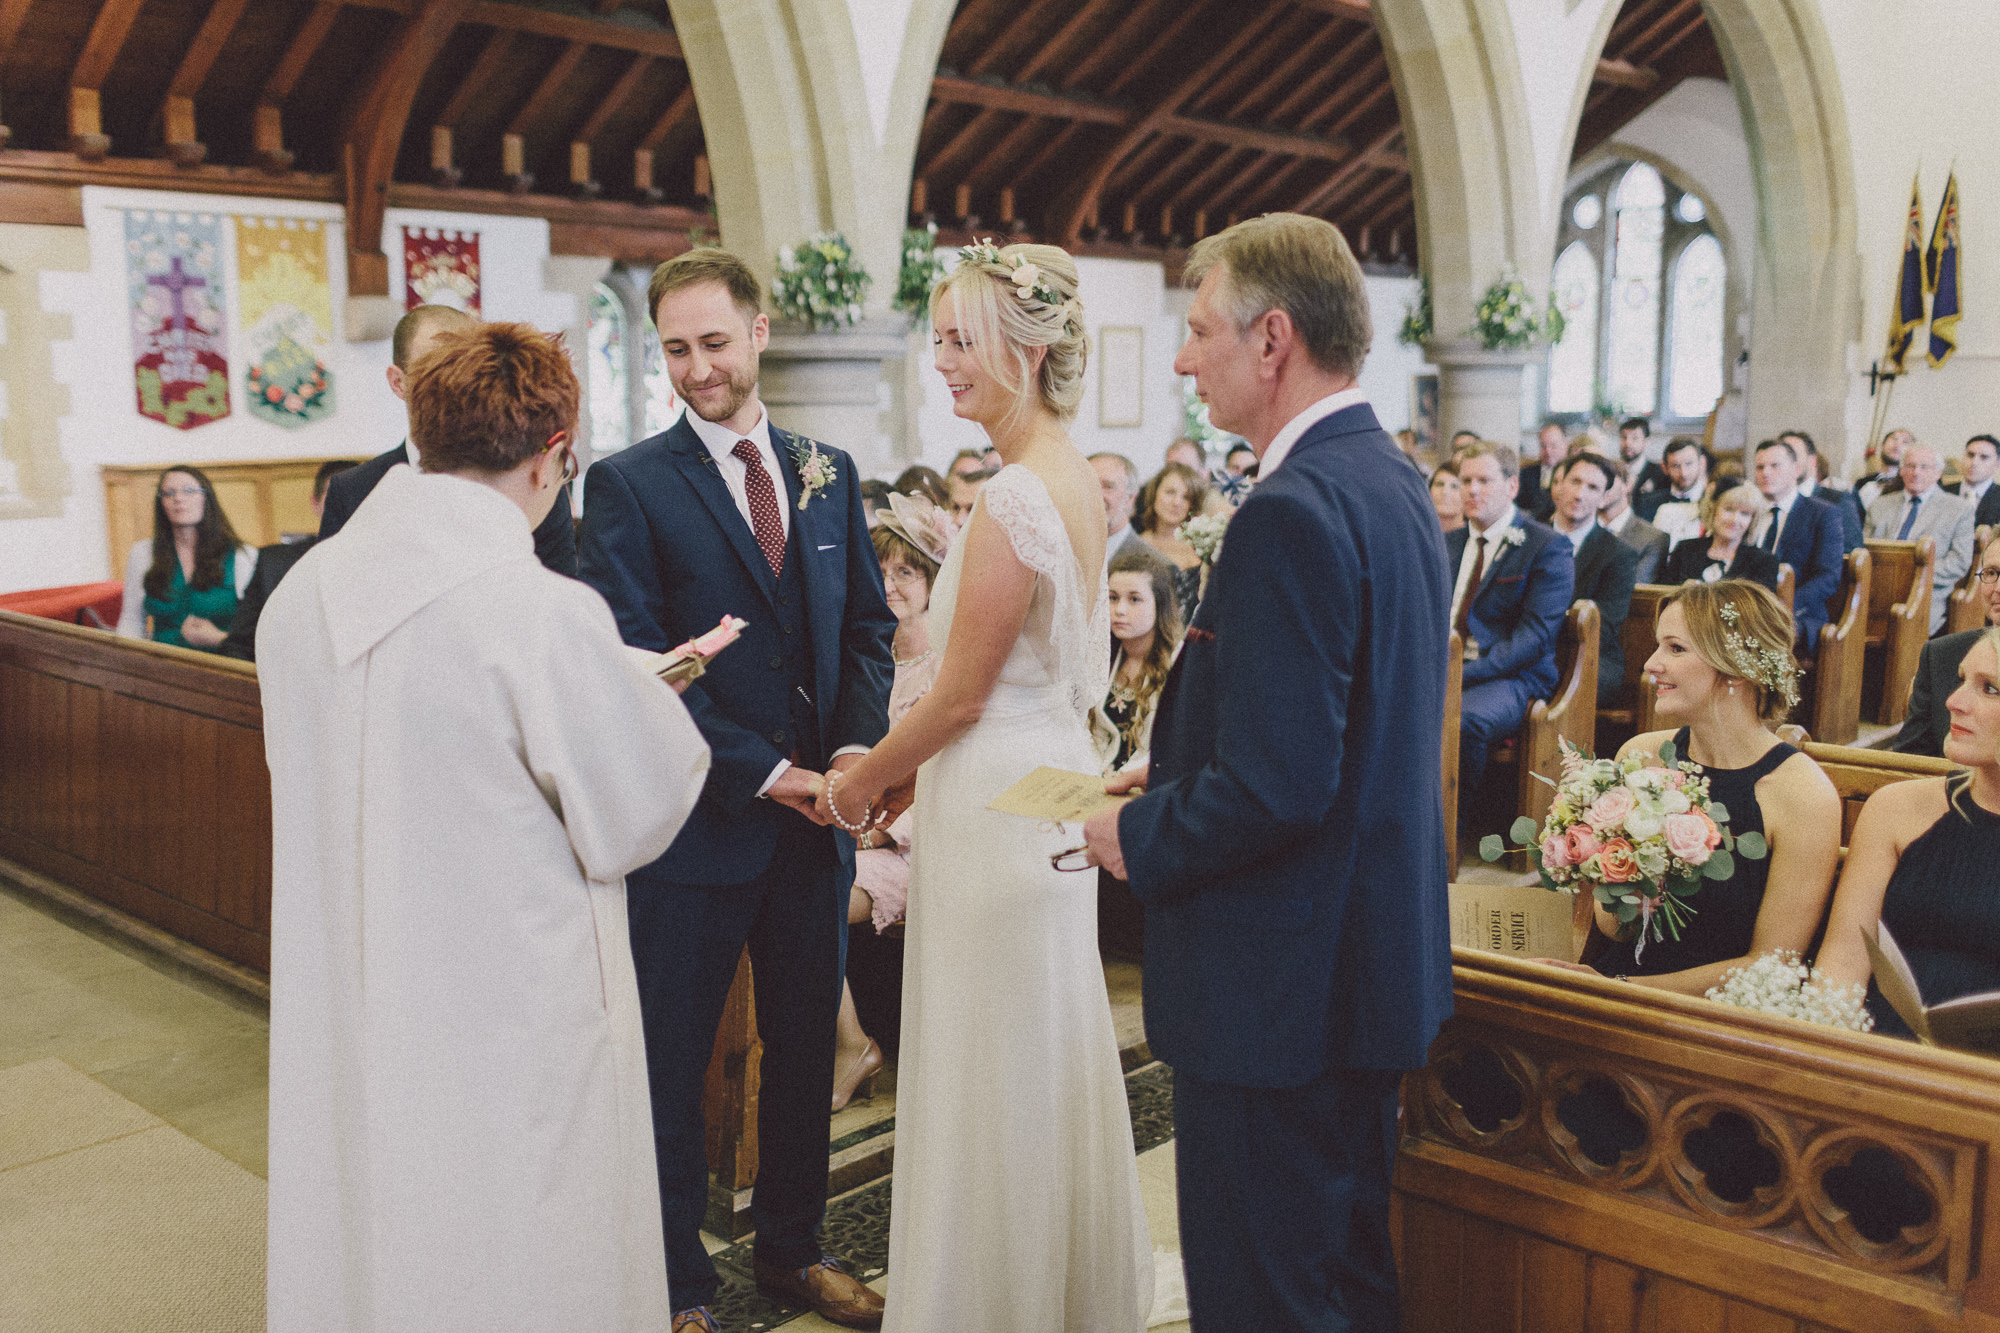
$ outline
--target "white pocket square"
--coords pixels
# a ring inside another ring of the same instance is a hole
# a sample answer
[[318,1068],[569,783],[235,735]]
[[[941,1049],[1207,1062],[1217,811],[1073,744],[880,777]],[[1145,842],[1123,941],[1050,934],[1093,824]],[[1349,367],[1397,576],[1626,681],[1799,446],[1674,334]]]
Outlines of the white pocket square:
[[837,548],[838,544],[817,545],[817,551],[823,551]]

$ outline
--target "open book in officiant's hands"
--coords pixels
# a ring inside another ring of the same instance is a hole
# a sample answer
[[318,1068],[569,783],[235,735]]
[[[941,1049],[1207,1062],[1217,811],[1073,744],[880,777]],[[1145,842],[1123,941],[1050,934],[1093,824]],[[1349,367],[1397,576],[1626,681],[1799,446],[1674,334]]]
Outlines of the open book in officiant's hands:
[[732,616],[724,616],[717,628],[652,659],[651,669],[678,692],[704,673],[707,662],[739,637],[748,622]]

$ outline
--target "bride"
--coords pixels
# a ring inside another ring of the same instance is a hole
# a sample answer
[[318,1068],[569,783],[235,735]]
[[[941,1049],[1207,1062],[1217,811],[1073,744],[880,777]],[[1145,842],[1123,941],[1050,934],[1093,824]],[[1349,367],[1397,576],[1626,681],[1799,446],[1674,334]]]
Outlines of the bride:
[[1108,680],[1109,623],[1102,571],[1106,532],[1097,476],[1064,429],[1082,395],[1087,343],[1074,263],[1060,248],[973,244],[931,298],[936,361],[960,416],[981,424],[1006,464],[985,486],[937,579],[929,611],[931,639],[944,652],[936,684],[882,742],[822,792],[821,813],[854,832],[884,791],[919,766],[909,901],[885,1329],[917,1333],[1010,1333],[1014,1330],[1138,1333],[1153,1301],[1153,1264],[1116,1041],[1096,945],[1095,880],[1053,870],[1062,832],[986,809],[995,796],[1040,765],[1094,774],[1099,768],[1085,718]]

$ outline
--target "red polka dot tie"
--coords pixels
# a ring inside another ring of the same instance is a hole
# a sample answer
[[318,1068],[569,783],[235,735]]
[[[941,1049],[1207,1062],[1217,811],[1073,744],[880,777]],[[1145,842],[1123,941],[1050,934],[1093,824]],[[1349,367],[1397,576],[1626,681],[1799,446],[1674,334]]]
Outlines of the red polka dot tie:
[[785,555],[785,537],[781,514],[772,479],[762,463],[755,445],[747,440],[739,440],[732,450],[733,455],[744,463],[746,471],[745,488],[755,537],[770,564],[774,577],[781,576]]

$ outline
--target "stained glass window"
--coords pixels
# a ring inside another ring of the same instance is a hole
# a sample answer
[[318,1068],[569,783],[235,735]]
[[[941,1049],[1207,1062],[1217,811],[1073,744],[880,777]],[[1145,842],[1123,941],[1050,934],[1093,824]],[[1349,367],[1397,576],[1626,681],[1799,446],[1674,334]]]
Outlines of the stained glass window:
[[590,445],[595,457],[621,450],[631,443],[627,384],[626,313],[615,291],[600,282],[591,295],[588,330],[587,381],[591,429]]
[[1587,194],[1577,199],[1572,210],[1572,219],[1575,226],[1582,230],[1590,230],[1595,228],[1602,216],[1602,202],[1596,194]]
[[683,408],[672,386],[659,336],[651,318],[646,317],[644,331],[645,340],[643,381],[645,392],[642,434],[647,437],[667,429],[680,418]]
[[1615,226],[1606,374],[1609,396],[1621,411],[1649,415],[1658,404],[1662,243],[1665,219],[1665,190],[1657,169],[1639,162],[1627,170],[1614,195]]
[[1704,234],[1687,243],[1674,266],[1670,309],[1669,356],[1670,415],[1684,419],[1707,415],[1723,392],[1723,350],[1726,266],[1720,244],[1713,235]]
[[1556,261],[1552,276],[1553,295],[1566,321],[1562,338],[1550,354],[1548,394],[1550,411],[1564,413],[1583,413],[1591,410],[1598,345],[1598,310],[1600,285],[1597,260],[1588,247],[1578,240],[1566,248]]

